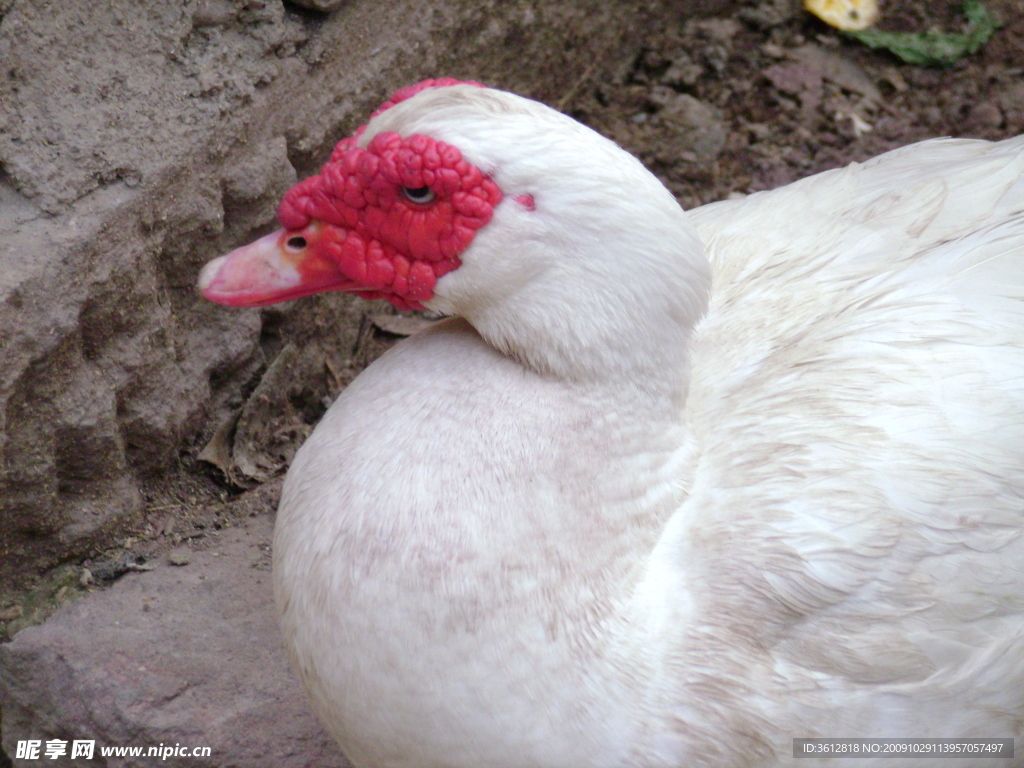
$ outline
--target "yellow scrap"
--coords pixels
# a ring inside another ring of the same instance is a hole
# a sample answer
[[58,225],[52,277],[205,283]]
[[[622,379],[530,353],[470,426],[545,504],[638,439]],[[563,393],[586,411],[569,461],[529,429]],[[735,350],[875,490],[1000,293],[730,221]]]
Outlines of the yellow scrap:
[[805,9],[817,16],[828,24],[843,31],[858,31],[868,28],[877,21],[879,14],[877,0],[804,0]]

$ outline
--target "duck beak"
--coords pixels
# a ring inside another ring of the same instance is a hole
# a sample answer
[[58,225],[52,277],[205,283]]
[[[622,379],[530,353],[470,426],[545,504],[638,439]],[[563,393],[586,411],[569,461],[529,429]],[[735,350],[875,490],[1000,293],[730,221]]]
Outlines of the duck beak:
[[199,274],[198,287],[205,299],[227,306],[249,307],[273,304],[328,290],[355,291],[364,287],[344,276],[334,261],[322,257],[318,252],[323,226],[315,220],[301,230],[279,230],[207,263]]

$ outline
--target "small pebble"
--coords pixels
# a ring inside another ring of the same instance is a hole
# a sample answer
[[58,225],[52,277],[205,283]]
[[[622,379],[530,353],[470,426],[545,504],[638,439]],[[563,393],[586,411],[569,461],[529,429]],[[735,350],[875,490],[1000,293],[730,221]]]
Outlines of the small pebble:
[[988,128],[997,128],[1003,123],[1003,116],[998,106],[991,102],[982,102],[971,107],[968,121],[979,127]]
[[190,553],[186,550],[174,550],[168,556],[168,562],[174,566],[183,566],[188,565],[191,561]]

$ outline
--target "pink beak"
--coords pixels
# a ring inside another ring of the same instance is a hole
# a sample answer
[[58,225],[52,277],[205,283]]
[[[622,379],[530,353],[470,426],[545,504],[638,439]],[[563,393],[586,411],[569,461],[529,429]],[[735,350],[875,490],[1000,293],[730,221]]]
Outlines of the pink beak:
[[300,231],[279,230],[207,263],[199,275],[198,286],[205,299],[227,306],[250,307],[277,303],[328,290],[356,291],[364,287],[343,275],[336,264],[319,256],[315,247],[322,225],[314,221]]

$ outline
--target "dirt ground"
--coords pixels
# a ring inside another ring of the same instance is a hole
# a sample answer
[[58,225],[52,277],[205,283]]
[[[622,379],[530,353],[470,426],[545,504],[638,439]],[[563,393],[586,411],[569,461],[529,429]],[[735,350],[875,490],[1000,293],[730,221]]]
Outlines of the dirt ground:
[[[1024,0],[990,0],[988,5],[1004,22],[983,50],[946,69],[906,65],[887,52],[872,50],[843,36],[788,1],[748,3],[728,17],[681,22],[638,44],[630,59],[597,62],[556,106],[598,130],[641,158],[688,208],[723,198],[776,187],[817,172],[868,158],[901,145],[936,136],[974,137],[995,140],[1024,132]],[[147,488],[147,510],[136,531],[120,547],[90,561],[63,566],[40,580],[30,594],[0,603],[0,638],[43,618],[55,608],[182,544],[199,549],[210,531],[243,523],[245,517],[268,512],[276,506],[281,476],[258,486],[198,458],[213,435],[200,435],[182,458],[180,472]],[[963,26],[959,2],[913,0],[890,3],[883,5],[883,29],[906,31],[933,28],[954,31]],[[402,335],[384,330],[370,318],[389,309],[369,304],[351,358],[335,379],[339,388]],[[292,404],[299,420],[292,433],[306,434],[324,412],[327,400],[318,392],[315,401]]]
[[[570,103],[567,111],[640,157],[661,178],[687,208],[742,193],[777,187],[811,174],[864,159],[919,140],[943,136],[968,137],[996,140],[1024,133],[1024,2],[988,2],[1005,24],[978,54],[965,58],[949,69],[905,65],[888,52],[870,49],[844,36],[809,14],[785,2],[751,4],[729,18],[688,22],[645,41],[635,60],[599,76]],[[881,29],[896,31],[959,31],[964,24],[959,0],[889,2],[882,5]],[[703,151],[678,152],[679,128],[700,131]],[[697,116],[678,97],[690,95],[717,112]]]

